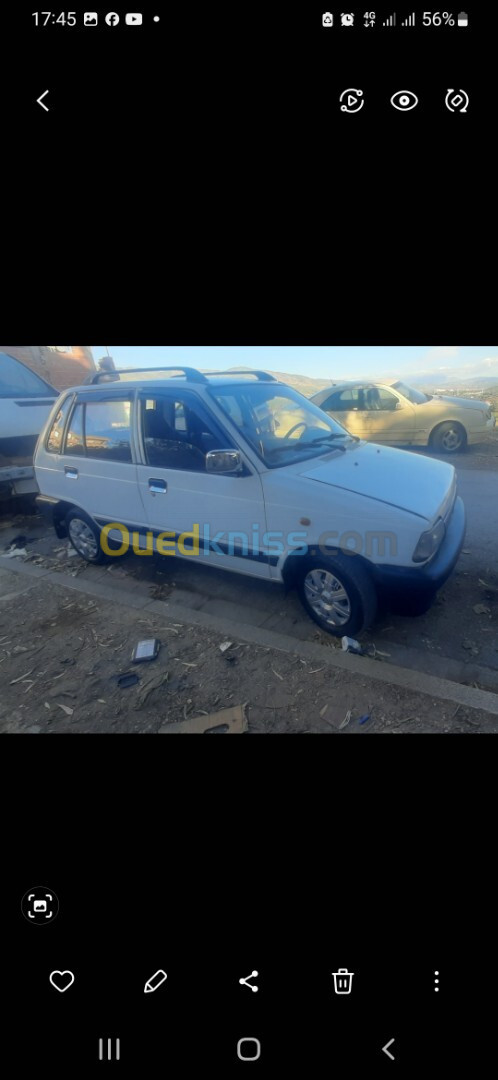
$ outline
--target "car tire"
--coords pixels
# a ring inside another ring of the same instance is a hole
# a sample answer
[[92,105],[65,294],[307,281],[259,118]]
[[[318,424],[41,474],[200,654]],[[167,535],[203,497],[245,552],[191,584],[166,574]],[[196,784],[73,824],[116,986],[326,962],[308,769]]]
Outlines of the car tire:
[[431,447],[438,452],[446,454],[460,452],[464,451],[467,447],[467,435],[464,427],[459,422],[444,422],[435,429],[431,436]]
[[92,519],[81,510],[74,508],[67,513],[65,520],[68,538],[73,547],[82,558],[89,563],[96,565],[103,563],[107,558],[100,545],[100,531]]
[[335,556],[313,556],[304,560],[297,570],[296,584],[301,601],[309,615],[322,629],[335,636],[355,636],[372,624],[376,616],[378,606],[375,586],[366,568],[355,556],[344,556],[339,553]]

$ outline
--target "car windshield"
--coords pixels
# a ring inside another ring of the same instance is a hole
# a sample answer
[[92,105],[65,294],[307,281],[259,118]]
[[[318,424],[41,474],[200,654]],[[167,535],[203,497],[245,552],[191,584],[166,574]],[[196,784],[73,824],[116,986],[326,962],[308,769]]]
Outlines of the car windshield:
[[320,408],[286,385],[260,383],[226,386],[210,390],[218,404],[269,468],[277,468],[320,455],[330,449],[342,449],[346,441],[353,438],[342,425],[324,413]]
[[413,404],[422,404],[431,400],[431,396],[424,393],[423,391],[417,390],[399,381],[393,384],[393,388],[397,390]]

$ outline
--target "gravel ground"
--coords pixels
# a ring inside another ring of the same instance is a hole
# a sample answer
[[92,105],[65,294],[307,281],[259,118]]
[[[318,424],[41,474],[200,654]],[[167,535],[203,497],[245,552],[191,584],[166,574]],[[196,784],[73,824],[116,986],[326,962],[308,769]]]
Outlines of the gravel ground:
[[[198,627],[154,617],[145,617],[143,612],[92,599],[61,584],[47,589],[42,580],[26,579],[4,570],[0,571],[0,662],[3,688],[0,709],[0,731],[7,733],[156,733],[169,724],[207,715],[232,706],[244,705],[250,733],[339,733],[343,734],[439,732],[444,733],[498,732],[497,717],[377,682],[272,649],[246,644],[234,636],[230,648],[220,651],[225,642],[219,634]],[[139,639],[153,637],[162,641],[158,659],[136,667],[131,662],[132,651]],[[139,676],[136,685],[121,689],[117,677],[130,672]]]

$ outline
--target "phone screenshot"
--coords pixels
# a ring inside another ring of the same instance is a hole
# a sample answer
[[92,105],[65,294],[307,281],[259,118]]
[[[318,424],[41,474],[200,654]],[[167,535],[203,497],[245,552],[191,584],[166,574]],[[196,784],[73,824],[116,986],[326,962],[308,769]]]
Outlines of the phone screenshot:
[[[493,735],[498,733],[498,349],[496,342],[496,9],[448,9],[194,4],[41,11],[20,2],[2,13],[3,336],[84,336],[116,344],[79,346],[0,346],[0,728],[2,751],[3,886],[0,890],[5,1026],[1,1063],[6,1076],[226,1076],[445,1075],[459,1068],[480,1076],[493,1069],[492,850]],[[172,736],[243,735],[225,743]]]

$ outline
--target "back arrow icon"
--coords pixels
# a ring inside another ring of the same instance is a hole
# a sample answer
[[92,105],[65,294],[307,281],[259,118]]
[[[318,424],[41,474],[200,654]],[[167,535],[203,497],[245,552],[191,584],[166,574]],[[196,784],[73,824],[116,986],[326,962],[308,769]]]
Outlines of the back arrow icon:
[[392,1038],[383,1046],[382,1050],[391,1060],[395,1060],[394,1054],[390,1053],[389,1049],[395,1041],[395,1040],[396,1039]]
[[37,102],[44,110],[48,112],[49,111],[48,107],[44,104],[42,99],[48,94],[49,90],[48,89],[44,92],[43,92],[37,100]]

